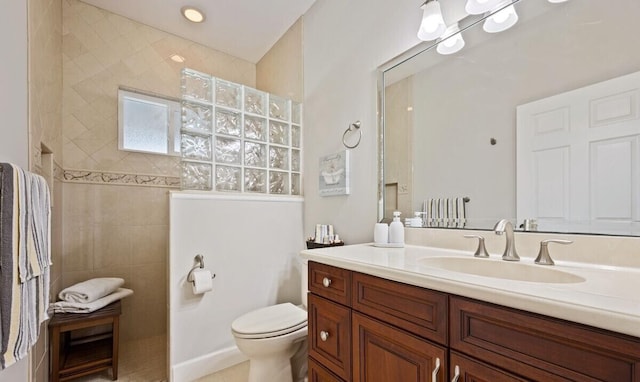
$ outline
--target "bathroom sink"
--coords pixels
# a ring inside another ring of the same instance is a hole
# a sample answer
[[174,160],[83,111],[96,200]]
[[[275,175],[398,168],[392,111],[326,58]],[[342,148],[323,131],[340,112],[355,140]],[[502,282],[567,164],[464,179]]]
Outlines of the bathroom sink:
[[429,257],[417,260],[418,264],[426,267],[443,269],[444,270],[481,276],[502,279],[543,283],[577,283],[584,282],[586,279],[568,272],[543,266],[525,264],[518,262],[510,262],[499,260],[472,258],[450,257]]

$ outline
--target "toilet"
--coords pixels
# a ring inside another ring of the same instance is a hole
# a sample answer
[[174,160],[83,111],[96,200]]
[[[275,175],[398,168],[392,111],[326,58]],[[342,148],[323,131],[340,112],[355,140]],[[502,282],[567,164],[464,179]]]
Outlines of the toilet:
[[303,263],[301,269],[301,289],[303,305],[297,306],[291,303],[283,303],[258,309],[240,316],[232,322],[231,329],[238,349],[249,358],[250,366],[248,382],[264,382],[268,381],[287,382],[300,382],[305,380],[307,367],[306,363],[307,347],[307,313],[306,309],[307,297],[307,264]]

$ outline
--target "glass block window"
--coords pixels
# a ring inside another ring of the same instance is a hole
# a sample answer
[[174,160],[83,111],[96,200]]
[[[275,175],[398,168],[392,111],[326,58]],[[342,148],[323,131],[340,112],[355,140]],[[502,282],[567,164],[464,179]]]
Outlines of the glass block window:
[[277,96],[189,69],[182,69],[182,124],[181,129],[182,189],[212,190],[224,192],[259,193],[281,195],[302,195],[302,104]]

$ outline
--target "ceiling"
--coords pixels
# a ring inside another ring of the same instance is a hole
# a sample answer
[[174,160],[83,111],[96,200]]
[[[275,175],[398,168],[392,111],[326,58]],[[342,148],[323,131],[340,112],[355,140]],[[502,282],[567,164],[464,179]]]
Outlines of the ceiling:
[[[257,63],[299,17],[309,9],[315,0],[155,0],[81,0],[87,3],[156,28],[188,39],[253,63]],[[205,22],[198,24],[191,23],[182,16],[180,9],[185,5],[193,6],[201,10],[206,16]]]

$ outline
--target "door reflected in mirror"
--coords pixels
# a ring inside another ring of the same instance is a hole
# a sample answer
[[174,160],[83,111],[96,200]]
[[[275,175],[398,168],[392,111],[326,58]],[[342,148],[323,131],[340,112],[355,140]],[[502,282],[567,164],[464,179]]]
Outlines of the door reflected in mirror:
[[[555,4],[545,1],[521,0],[514,3],[520,17],[519,22],[509,30],[491,35],[483,31],[479,21],[461,32],[466,42],[464,49],[449,56],[438,55],[434,44],[408,59],[385,64],[381,78],[383,118],[381,132],[384,162],[380,187],[383,205],[392,198],[404,216],[413,216],[414,211],[424,211],[428,199],[466,197],[466,228],[489,229],[500,219],[509,218],[518,226],[526,219],[536,219],[539,231],[609,234],[614,235],[640,235],[640,91],[640,85],[624,76],[640,71],[640,50],[635,49],[634,37],[640,35],[640,2],[629,0],[612,3],[595,0],[572,1]],[[518,127],[523,105],[534,105],[617,78],[620,85],[607,94],[596,94],[579,104],[558,105],[530,110],[527,123],[536,125],[537,142]],[[565,137],[580,134],[591,136],[579,147]],[[383,190],[395,183],[398,191],[390,199]],[[521,141],[528,144],[528,164],[523,163],[525,146],[519,146]],[[578,114],[558,112],[566,106]],[[383,206],[380,218],[390,218]],[[566,133],[551,133],[559,128]],[[467,27],[476,21],[466,21]]]

